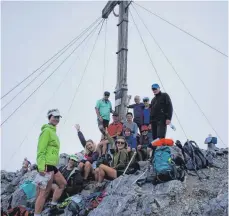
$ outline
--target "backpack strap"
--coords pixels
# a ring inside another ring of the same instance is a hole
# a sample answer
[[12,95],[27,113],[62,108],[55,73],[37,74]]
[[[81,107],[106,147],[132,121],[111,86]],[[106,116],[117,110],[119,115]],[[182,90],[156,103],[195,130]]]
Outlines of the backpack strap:
[[66,180],[68,183],[68,181],[75,172],[77,170],[79,170],[75,167],[71,172],[67,178]]
[[67,167],[67,165],[62,167],[58,170],[61,172],[63,172],[63,169],[64,171]]

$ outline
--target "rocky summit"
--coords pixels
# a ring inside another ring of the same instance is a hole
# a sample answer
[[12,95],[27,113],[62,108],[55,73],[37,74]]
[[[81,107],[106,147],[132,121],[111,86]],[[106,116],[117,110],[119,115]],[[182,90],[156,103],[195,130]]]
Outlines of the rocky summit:
[[[222,149],[214,158],[214,162],[213,166],[198,171],[198,174],[202,177],[201,180],[196,176],[195,172],[190,172],[186,177],[184,182],[175,180],[155,185],[151,183],[136,184],[136,180],[143,179],[148,175],[148,162],[140,162],[141,170],[132,175],[121,176],[113,181],[109,182],[106,187],[106,194],[99,206],[87,215],[91,216],[155,216],[160,215],[173,216],[183,216],[187,215],[204,216],[228,216],[228,153],[227,149]],[[35,170],[27,173],[20,172],[14,173],[1,170],[1,206],[3,210],[8,209],[10,202],[12,207],[23,205],[29,208],[34,208],[35,198],[28,200],[20,187],[25,181],[34,179],[37,173]],[[95,190],[94,183],[90,184],[82,192],[82,194],[88,193],[89,194]],[[62,154],[60,160],[61,164],[66,163],[67,154]],[[75,215],[67,210],[61,215]],[[42,215],[46,215],[45,210]]]

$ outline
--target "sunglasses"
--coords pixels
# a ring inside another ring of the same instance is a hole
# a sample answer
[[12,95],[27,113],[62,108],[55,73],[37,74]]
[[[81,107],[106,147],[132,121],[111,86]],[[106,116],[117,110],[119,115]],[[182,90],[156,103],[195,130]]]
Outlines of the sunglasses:
[[143,100],[143,102],[148,102],[148,100]]
[[109,97],[111,95],[105,94],[105,96]]
[[152,88],[153,91],[157,90],[157,88]]
[[116,144],[120,144],[124,145],[125,143],[126,142],[116,141]]
[[60,116],[54,116],[55,119],[59,120],[60,118]]

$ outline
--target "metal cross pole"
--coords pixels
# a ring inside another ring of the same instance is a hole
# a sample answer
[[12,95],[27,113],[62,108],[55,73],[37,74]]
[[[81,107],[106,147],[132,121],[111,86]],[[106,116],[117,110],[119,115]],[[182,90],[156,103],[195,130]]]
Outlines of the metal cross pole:
[[108,18],[109,15],[118,3],[119,7],[119,23],[117,24],[118,28],[118,51],[116,52],[118,61],[117,64],[117,82],[115,90],[115,110],[119,115],[120,119],[123,121],[125,118],[126,113],[127,109],[127,102],[128,97],[127,93],[128,89],[127,82],[127,57],[128,47],[127,49],[128,41],[128,8],[130,1],[109,1],[104,8],[102,12],[102,18]]

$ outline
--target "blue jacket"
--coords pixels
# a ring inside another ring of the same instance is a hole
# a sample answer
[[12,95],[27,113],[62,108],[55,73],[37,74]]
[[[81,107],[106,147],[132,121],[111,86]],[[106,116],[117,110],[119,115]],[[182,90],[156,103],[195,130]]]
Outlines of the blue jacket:
[[133,137],[133,135],[129,136],[125,136],[125,138],[127,142],[129,147],[132,148],[136,148],[137,146],[137,142],[136,138]]

